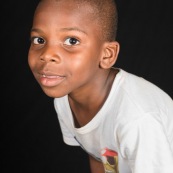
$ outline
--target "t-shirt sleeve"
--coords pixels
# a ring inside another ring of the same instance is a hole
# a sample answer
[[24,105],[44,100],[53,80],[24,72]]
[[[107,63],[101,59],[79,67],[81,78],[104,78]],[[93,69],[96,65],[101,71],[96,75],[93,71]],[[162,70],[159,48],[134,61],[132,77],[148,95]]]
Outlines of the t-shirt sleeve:
[[79,144],[75,139],[75,135],[72,134],[64,122],[60,119],[59,120],[59,121],[61,129],[63,140],[66,144],[74,146],[79,146]]
[[165,128],[162,123],[158,115],[152,115],[152,117],[151,114],[145,116],[140,119],[134,120],[125,125],[121,126],[124,127],[119,131],[120,151],[121,154],[123,158],[128,160],[129,165],[133,173],[173,173],[173,152],[171,148],[171,144],[166,133]]
[[69,121],[68,117],[66,117],[67,113],[64,110],[66,109],[61,108],[61,110],[59,110],[57,105],[55,100],[54,103],[55,111],[56,111],[60,126],[62,134],[63,140],[67,145],[78,146],[79,146],[79,143],[76,141],[74,131],[73,132],[72,127]]

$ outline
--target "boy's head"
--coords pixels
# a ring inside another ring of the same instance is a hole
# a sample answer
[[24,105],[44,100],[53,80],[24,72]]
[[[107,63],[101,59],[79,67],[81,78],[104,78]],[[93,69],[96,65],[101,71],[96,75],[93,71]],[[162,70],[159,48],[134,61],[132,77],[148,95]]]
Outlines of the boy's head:
[[28,55],[28,59],[29,65],[36,79],[46,94],[52,97],[60,97],[73,92],[74,91],[80,91],[82,95],[87,91],[103,81],[105,77],[109,74],[110,69],[116,61],[119,51],[119,44],[115,41],[117,26],[117,13],[116,6],[113,0],[42,0],[38,5],[35,12],[31,32],[31,44]]
[[90,5],[92,8],[92,10],[90,12],[93,17],[92,19],[93,21],[91,22],[97,23],[99,29],[102,35],[101,34],[100,39],[102,39],[106,41],[112,41],[116,40],[117,27],[118,21],[118,16],[117,9],[116,5],[115,0],[40,0],[40,3],[48,1],[55,1],[55,3],[59,3],[64,2],[68,3],[73,2],[75,6],[76,9],[80,8],[80,6]]

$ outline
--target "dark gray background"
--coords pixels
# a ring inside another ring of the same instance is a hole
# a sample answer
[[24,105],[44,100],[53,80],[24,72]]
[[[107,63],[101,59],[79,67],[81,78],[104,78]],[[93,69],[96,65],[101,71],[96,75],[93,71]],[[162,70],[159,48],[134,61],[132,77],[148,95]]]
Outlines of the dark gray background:
[[[27,59],[29,44],[29,32],[31,27],[33,14],[35,8],[38,0],[9,0],[1,4],[1,56],[1,108],[2,136],[1,140],[2,158],[2,173],[10,173],[15,171],[19,173],[56,173],[60,172],[67,173],[71,172],[76,173],[89,173],[87,155],[83,152],[81,148],[68,146],[63,143],[60,129],[56,114],[53,105],[53,99],[46,96],[39,87],[32,75],[28,66]],[[118,40],[121,46],[119,57],[116,66],[124,69],[127,71],[143,77],[157,85],[170,95],[173,99],[173,70],[172,61],[173,57],[172,53],[173,47],[173,30],[172,26],[173,10],[171,0],[117,0],[119,16]]]

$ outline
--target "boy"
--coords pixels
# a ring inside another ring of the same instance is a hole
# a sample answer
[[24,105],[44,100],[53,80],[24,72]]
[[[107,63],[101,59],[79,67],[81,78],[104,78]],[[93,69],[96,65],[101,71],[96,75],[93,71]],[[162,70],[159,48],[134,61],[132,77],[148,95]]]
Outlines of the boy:
[[117,22],[117,11],[115,2],[111,0],[41,0],[35,12],[31,34],[31,45],[29,50],[28,61],[32,72],[45,94],[54,98],[54,103],[61,128],[64,142],[69,145],[75,145],[80,146],[89,154],[90,166],[92,173],[166,173],[173,173],[173,101],[169,96],[156,86],[142,78],[136,76],[118,68],[113,68],[118,56],[120,46],[116,40]]

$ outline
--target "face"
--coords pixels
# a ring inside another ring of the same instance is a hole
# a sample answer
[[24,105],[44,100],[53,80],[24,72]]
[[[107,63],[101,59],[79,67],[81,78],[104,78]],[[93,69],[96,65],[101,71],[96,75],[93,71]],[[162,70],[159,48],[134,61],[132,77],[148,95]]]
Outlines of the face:
[[65,95],[74,93],[79,94],[85,94],[89,89],[93,89],[95,83],[100,77],[100,70],[99,64],[103,51],[102,52],[104,43],[99,36],[99,31],[96,23],[94,20],[92,13],[92,9],[88,4],[81,5],[74,4],[73,0],[68,1],[68,3],[65,1],[56,2],[52,1],[45,1],[41,3],[36,11],[33,22],[33,26],[31,30],[31,45],[29,50],[28,59],[29,64],[31,71],[43,90],[48,96],[53,97],[61,97]]

